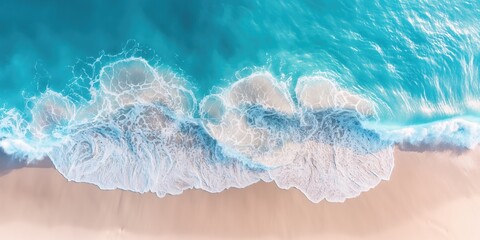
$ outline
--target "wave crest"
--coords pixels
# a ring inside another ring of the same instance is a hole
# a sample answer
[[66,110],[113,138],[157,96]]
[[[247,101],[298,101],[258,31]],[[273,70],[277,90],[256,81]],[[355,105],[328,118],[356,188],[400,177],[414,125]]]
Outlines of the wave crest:
[[[393,166],[392,142],[383,140],[374,131],[363,128],[362,119],[373,111],[360,96],[349,93],[324,79],[309,78],[308,85],[302,79],[296,98],[300,103],[295,103],[285,83],[278,81],[268,72],[256,72],[214,95],[206,96],[199,104],[199,118],[195,118],[196,99],[183,80],[168,72],[161,71],[140,58],[128,58],[106,65],[95,80],[99,87],[91,90],[92,98],[89,102],[77,103],[58,93],[48,92],[40,96],[32,110],[33,120],[27,124],[33,136],[23,135],[24,142],[35,148],[34,142],[41,138],[48,148],[41,148],[57,168],[69,180],[93,183],[104,189],[120,188],[140,192],[154,192],[161,196],[180,193],[186,189],[197,188],[212,192],[218,192],[230,187],[244,187],[261,180],[275,181],[280,188],[297,187],[314,203],[324,199],[331,201],[343,201],[375,186],[382,180],[389,179]],[[323,104],[313,104],[309,89],[324,89],[325,96],[315,96],[314,100]],[[3,146],[17,144],[8,135],[1,140]]]

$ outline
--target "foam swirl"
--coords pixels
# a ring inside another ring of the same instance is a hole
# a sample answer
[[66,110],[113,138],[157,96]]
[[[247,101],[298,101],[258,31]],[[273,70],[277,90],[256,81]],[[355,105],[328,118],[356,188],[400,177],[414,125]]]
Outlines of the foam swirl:
[[[77,103],[58,93],[49,92],[39,97],[32,109],[33,120],[28,124],[33,136],[23,142],[32,144],[36,138],[51,144],[43,150],[61,173],[69,180],[92,183],[103,189],[119,188],[139,192],[155,192],[159,197],[168,194],[179,194],[187,189],[197,188],[212,192],[218,192],[231,187],[244,187],[259,181],[275,181],[280,188],[297,187],[314,203],[324,199],[331,201],[343,201],[375,186],[382,180],[388,179],[393,167],[392,142],[383,140],[373,131],[362,127],[363,113],[345,103],[305,108],[305,97],[298,92],[296,98],[302,100],[300,104],[294,103],[285,83],[280,82],[267,72],[256,72],[216,94],[207,96],[199,103],[199,118],[194,117],[195,99],[182,80],[167,72],[160,71],[141,58],[130,58],[111,63],[104,67],[97,78],[99,87],[92,91],[92,101]],[[359,96],[342,94],[352,101],[363,101]],[[2,142],[4,146],[17,144],[6,137]]]

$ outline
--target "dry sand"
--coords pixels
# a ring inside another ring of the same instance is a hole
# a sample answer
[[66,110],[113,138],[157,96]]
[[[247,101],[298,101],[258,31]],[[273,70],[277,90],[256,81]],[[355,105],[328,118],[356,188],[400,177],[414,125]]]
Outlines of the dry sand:
[[396,151],[396,166],[390,181],[384,181],[376,188],[344,203],[311,203],[297,190],[280,190],[272,183],[259,183],[245,189],[231,189],[216,195],[198,190],[190,190],[181,195],[158,198],[153,194],[138,194],[119,190],[103,191],[92,185],[68,182],[52,168],[21,168],[1,173],[0,182],[0,239],[259,239],[476,239],[480,239],[480,149],[462,153],[440,152],[429,152],[421,153]]

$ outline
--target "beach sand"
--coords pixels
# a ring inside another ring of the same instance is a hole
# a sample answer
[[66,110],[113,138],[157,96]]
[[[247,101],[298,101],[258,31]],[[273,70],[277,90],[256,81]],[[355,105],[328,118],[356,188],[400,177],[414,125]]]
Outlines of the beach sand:
[[390,181],[382,181],[378,187],[344,203],[330,203],[323,201],[317,204],[311,202],[296,189],[282,190],[277,188],[274,183],[259,183],[244,189],[232,189],[216,194],[195,190],[186,191],[183,195],[160,198],[153,194],[139,194],[121,190],[103,191],[93,185],[69,182],[50,166],[26,167],[0,172],[0,239],[291,239],[480,239],[480,149],[463,152],[407,152],[396,149],[395,154],[395,167]]

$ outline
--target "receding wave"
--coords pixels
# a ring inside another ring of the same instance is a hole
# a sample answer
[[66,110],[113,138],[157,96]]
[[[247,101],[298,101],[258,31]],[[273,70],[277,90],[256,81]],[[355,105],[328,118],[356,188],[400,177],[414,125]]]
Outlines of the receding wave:
[[[270,73],[260,71],[238,81],[219,92],[205,97],[198,103],[184,80],[166,71],[161,71],[141,58],[128,58],[105,65],[93,81],[98,82],[98,87],[90,89],[91,99],[84,102],[76,102],[68,96],[49,90],[36,99],[31,110],[31,119],[27,120],[13,110],[3,111],[0,145],[7,153],[21,155],[31,161],[46,156],[50,158],[56,168],[69,180],[92,183],[103,189],[119,188],[139,192],[155,192],[159,197],[168,194],[178,194],[186,189],[197,188],[212,192],[218,192],[231,187],[244,187],[259,181],[275,181],[280,188],[297,187],[311,200],[317,202],[323,199],[330,201],[343,201],[375,186],[382,180],[388,179],[393,167],[392,142],[381,138],[375,131],[364,128],[361,122],[373,114],[374,105],[360,96],[346,91],[327,79],[312,77],[302,79],[298,84],[294,101],[285,82],[277,81]],[[314,93],[308,88],[329,89],[324,92]]]
[[88,100],[78,101],[69,96],[49,90],[34,100],[29,119],[14,109],[2,109],[0,121],[0,147],[8,154],[16,155],[28,161],[35,161],[44,157],[50,158],[56,169],[69,180],[92,183],[103,189],[123,189],[138,192],[153,192],[160,196],[182,193],[186,189],[196,188],[216,193],[231,187],[242,188],[259,181],[274,182],[281,188],[298,188],[312,201],[344,201],[376,186],[380,181],[389,179],[394,164],[393,151],[395,143],[401,147],[449,146],[471,148],[480,142],[479,126],[474,122],[459,118],[415,126],[385,127],[377,121],[377,103],[353,92],[348,91],[323,75],[300,77],[294,87],[277,79],[267,71],[257,71],[198,101],[187,81],[173,73],[151,65],[144,58],[130,57],[103,66],[98,75],[92,79]]

